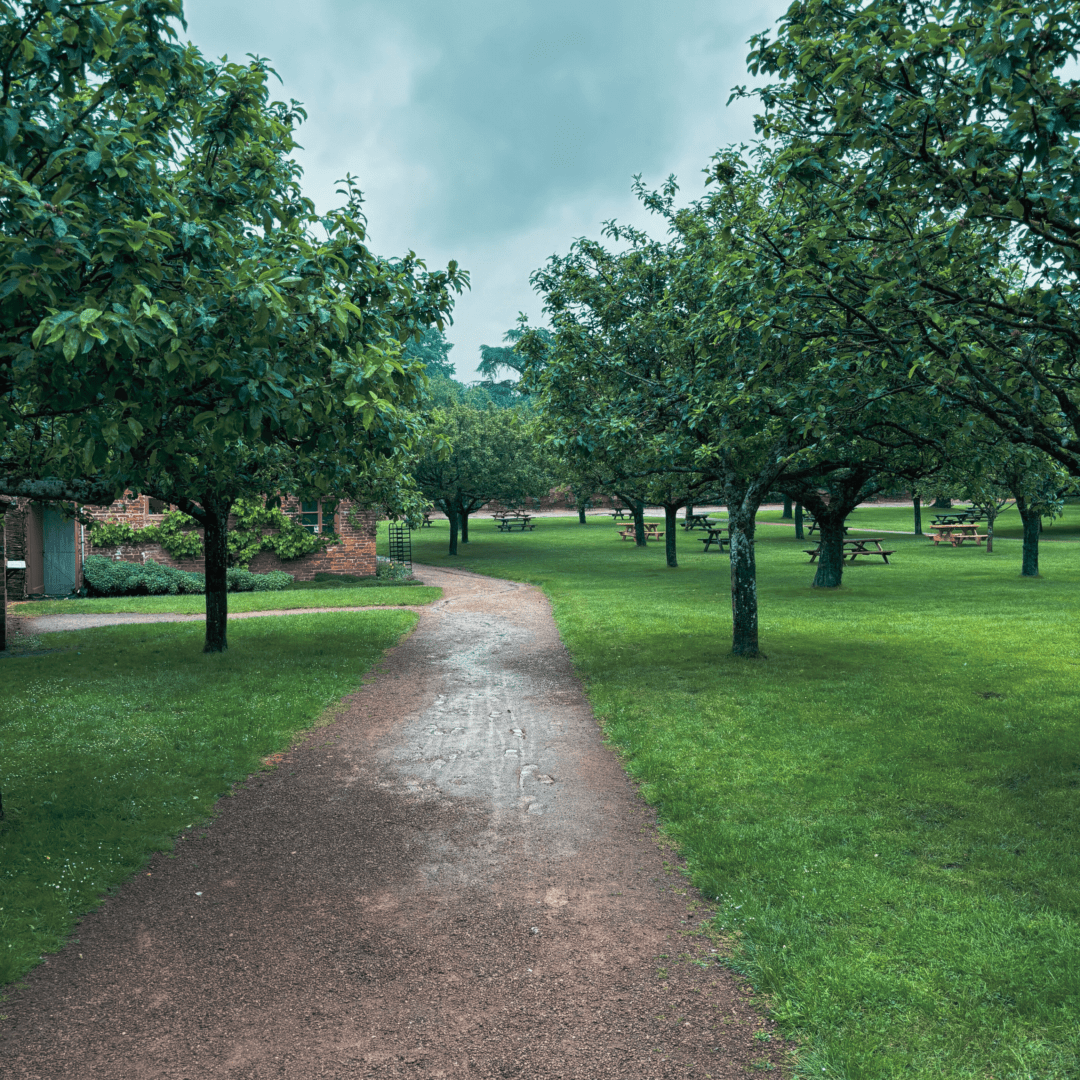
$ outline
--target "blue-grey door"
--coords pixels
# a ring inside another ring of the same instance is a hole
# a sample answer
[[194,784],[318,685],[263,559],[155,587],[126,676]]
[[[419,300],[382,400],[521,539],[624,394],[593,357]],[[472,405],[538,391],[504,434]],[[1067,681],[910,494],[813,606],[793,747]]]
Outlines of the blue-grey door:
[[76,543],[76,522],[69,517],[65,518],[61,511],[52,507],[45,507],[42,512],[44,591],[46,595],[65,596],[75,591],[77,579]]

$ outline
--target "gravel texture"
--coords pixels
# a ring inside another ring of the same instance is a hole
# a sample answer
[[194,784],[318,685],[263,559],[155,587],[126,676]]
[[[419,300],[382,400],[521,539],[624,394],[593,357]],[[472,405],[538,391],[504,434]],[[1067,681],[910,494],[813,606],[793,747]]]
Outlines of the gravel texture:
[[29,975],[0,1008],[0,1075],[6,1080],[204,1080],[208,1078],[573,1078],[746,1077],[784,1060],[780,1041],[737,979],[714,962],[716,943],[693,931],[709,912],[656,832],[655,819],[603,741],[542,594],[530,587],[456,571],[418,568],[424,582],[444,588],[444,599],[422,610],[418,628],[382,660],[374,679],[348,698],[342,718],[300,741],[272,770],[251,777],[220,803],[216,820],[159,857],[79,926],[71,944]]

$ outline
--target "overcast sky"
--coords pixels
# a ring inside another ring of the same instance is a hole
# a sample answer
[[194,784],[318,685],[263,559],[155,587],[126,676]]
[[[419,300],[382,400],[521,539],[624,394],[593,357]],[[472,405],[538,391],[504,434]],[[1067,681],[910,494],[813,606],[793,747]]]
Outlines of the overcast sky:
[[670,0],[663,4],[641,0],[316,0],[187,0],[188,35],[206,54],[238,60],[253,52],[270,59],[283,80],[279,96],[303,101],[310,118],[300,131],[306,192],[323,211],[335,204],[334,182],[351,171],[365,192],[371,247],[384,256],[414,250],[433,268],[454,259],[471,272],[473,288],[459,299],[448,335],[459,379],[473,380],[481,344],[497,345],[522,310],[540,322],[542,302],[529,286],[530,273],[581,235],[597,236],[605,218],[644,222],[630,192],[633,173],[657,184],[674,172],[688,198],[702,192],[702,170],[717,147],[752,138],[751,111],[744,105],[725,106],[732,85],[746,83],[746,40],[775,22],[787,0]]

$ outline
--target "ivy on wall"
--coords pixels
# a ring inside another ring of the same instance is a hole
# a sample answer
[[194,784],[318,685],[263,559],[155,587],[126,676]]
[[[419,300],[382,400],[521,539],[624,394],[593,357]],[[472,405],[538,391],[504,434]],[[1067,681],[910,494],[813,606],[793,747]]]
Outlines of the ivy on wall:
[[[314,535],[279,508],[268,508],[255,500],[239,500],[234,507],[235,522],[228,533],[229,566],[245,568],[260,551],[272,551],[281,561],[291,561],[340,542],[340,537],[331,530]],[[103,547],[157,543],[175,560],[198,558],[203,554],[202,539],[193,518],[178,511],[165,513],[161,524],[137,528],[122,522],[94,522],[89,529],[93,546]],[[336,504],[324,503],[324,518],[331,521]]]
[[201,556],[203,551],[202,538],[196,530],[195,519],[178,511],[165,513],[162,523],[136,529],[130,524],[112,521],[108,522],[95,522],[89,527],[92,546],[103,547],[157,543],[174,559],[189,559]]

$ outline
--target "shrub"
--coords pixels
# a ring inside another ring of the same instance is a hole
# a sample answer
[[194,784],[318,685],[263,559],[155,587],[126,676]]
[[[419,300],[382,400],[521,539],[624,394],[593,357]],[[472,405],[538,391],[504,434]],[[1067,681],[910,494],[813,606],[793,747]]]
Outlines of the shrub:
[[[102,596],[202,594],[205,590],[205,577],[201,574],[184,571],[159,564],[152,559],[140,564],[114,560],[101,556],[90,555],[83,562],[84,579],[90,596]],[[227,572],[227,587],[230,592],[265,591],[281,591],[292,583],[292,576],[282,571],[258,574],[232,569]]]
[[152,560],[139,564],[113,560],[102,556],[91,555],[85,559],[83,568],[84,578],[89,594],[93,596],[106,596],[176,594],[196,594],[205,591],[204,576],[161,565]]
[[270,591],[281,591],[287,588],[293,581],[293,576],[283,571],[276,571],[260,574],[237,568],[232,568],[227,571],[227,587],[229,592]]

